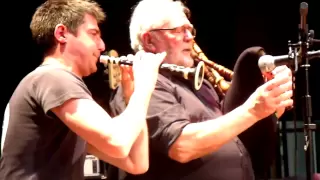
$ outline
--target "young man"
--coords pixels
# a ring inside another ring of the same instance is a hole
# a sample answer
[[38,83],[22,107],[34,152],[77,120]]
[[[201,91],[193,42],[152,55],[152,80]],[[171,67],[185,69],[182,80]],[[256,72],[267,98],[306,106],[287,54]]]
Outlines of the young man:
[[[277,111],[282,112],[285,107],[292,105],[292,90],[291,71],[285,67],[279,67],[274,72],[274,78],[257,88],[244,103],[233,110],[225,114],[221,110],[221,104],[212,85],[206,79],[198,92],[189,85],[192,83],[170,73],[160,72],[155,90],[152,95],[148,110],[148,124],[150,143],[150,168],[146,173],[139,175],[128,174],[125,180],[177,180],[243,180],[254,180],[254,175],[250,159],[245,147],[237,136],[261,120]],[[186,16],[187,9],[180,1],[166,0],[142,0],[136,6],[131,17],[130,28],[131,47],[135,51],[143,50],[147,52],[167,52],[165,62],[188,67],[194,67],[194,61],[191,56],[191,52],[195,33],[195,29]],[[121,93],[126,87],[120,87],[111,103],[114,113],[121,113],[124,109]]]
[[101,52],[105,50],[105,45],[101,38],[98,24],[104,22],[105,14],[96,2],[86,0],[61,0],[57,1],[47,1],[37,8],[30,25],[33,37],[44,51],[44,58],[42,64],[22,79],[11,97],[6,110],[5,124],[3,136],[3,151],[0,161],[0,179],[11,180],[15,179],[24,180],[77,180],[84,179],[83,170],[85,156],[88,152],[109,163],[134,174],[143,173],[148,169],[148,139],[145,119],[148,103],[156,82],[159,65],[163,60],[165,53],[157,55],[140,51],[134,56],[127,57],[134,61],[132,75],[131,68],[123,68],[123,85],[134,86],[134,92],[129,92],[130,97],[126,97],[128,105],[123,113],[112,119],[92,98],[91,94],[82,79],[97,70],[96,64]]

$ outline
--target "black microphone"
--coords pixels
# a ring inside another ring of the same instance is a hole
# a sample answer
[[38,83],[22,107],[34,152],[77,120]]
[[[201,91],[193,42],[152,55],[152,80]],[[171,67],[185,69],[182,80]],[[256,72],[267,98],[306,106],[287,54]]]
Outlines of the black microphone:
[[[264,55],[260,57],[258,61],[258,65],[262,73],[266,73],[270,72],[276,68],[277,66],[286,65],[293,65],[295,61],[294,60],[295,58],[292,53],[291,55],[282,55],[278,56]],[[310,61],[310,59],[320,58],[320,50],[316,50],[318,51],[308,51],[307,53],[307,57]],[[301,57],[299,53],[297,53],[297,57],[298,63],[301,63]]]
[[306,2],[302,2],[300,5],[300,23],[299,28],[301,32],[300,33],[300,37],[301,39],[299,40],[306,42],[308,33],[307,17],[308,11],[308,4]]

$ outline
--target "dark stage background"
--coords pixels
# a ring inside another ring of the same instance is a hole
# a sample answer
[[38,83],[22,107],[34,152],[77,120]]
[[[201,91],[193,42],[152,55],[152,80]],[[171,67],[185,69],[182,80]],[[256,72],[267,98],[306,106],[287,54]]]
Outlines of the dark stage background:
[[[298,41],[298,25],[300,21],[299,6],[302,1],[294,0],[269,0],[261,1],[257,0],[223,1],[197,0],[188,0],[187,4],[192,13],[192,22],[197,30],[197,34],[196,41],[207,57],[222,65],[232,69],[236,59],[242,51],[251,46],[260,46],[264,47],[267,53],[273,55],[284,55],[288,53],[287,40]],[[29,26],[32,16],[37,6],[44,1],[34,0],[30,1],[7,1],[2,7],[2,13],[6,10],[8,10],[2,18],[2,43],[4,50],[2,47],[2,90],[1,113],[3,114],[5,106],[16,86],[23,77],[37,66],[41,61],[41,56],[32,41]],[[107,14],[108,20],[102,27],[103,38],[106,44],[107,50],[115,49],[121,56],[132,52],[129,45],[129,33],[128,26],[132,6],[136,4],[137,0],[100,0],[99,2]],[[311,63],[310,76],[310,92],[312,96],[313,116],[313,120],[319,122],[320,118],[320,113],[319,108],[320,102],[319,83],[320,58],[319,61],[315,60]],[[317,0],[304,1],[309,4],[308,20],[309,28],[315,30],[315,38],[320,38],[320,8],[316,4]],[[96,88],[93,89],[99,89],[97,96],[108,96],[108,89],[99,88],[98,78],[90,77],[87,82]],[[290,164],[284,162],[285,168],[277,171],[283,171],[277,176],[287,176],[292,175],[292,170],[286,170]],[[290,155],[285,155],[284,160],[294,158],[287,152],[291,151],[294,146],[287,143],[285,138],[283,143],[288,145],[288,149],[284,149],[284,154],[288,153]],[[283,122],[290,122],[293,118],[293,112],[287,112],[282,118]],[[302,120],[301,113],[301,106],[299,102],[297,108],[298,120]],[[318,154],[320,154],[320,135],[317,135]],[[298,90],[303,88],[303,84],[296,84]],[[303,172],[304,161],[302,160],[300,165]],[[299,151],[298,156],[303,157],[303,151]],[[315,45],[314,48],[319,49],[320,45]],[[320,163],[318,163],[318,173],[320,170]],[[280,156],[278,160],[282,160]]]

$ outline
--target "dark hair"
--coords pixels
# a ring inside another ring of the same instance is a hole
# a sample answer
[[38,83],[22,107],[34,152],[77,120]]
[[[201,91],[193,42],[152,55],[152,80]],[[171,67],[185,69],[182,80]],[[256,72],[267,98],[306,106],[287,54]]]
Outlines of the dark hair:
[[31,32],[33,38],[36,42],[42,49],[46,53],[56,46],[56,43],[54,37],[54,32],[56,25],[61,24],[65,25],[71,33],[76,34],[78,28],[83,22],[84,16],[87,14],[91,15],[96,18],[99,24],[106,20],[106,16],[101,7],[96,2],[89,0],[48,0],[38,7],[32,18],[30,25]]

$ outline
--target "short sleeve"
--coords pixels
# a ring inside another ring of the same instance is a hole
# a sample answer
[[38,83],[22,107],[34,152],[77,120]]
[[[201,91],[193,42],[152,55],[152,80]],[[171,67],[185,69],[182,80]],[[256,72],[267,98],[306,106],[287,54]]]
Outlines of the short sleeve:
[[69,100],[74,98],[83,99],[92,99],[90,92],[83,81],[78,77],[71,73],[61,69],[47,69],[46,72],[41,73],[41,75],[34,81],[33,86],[35,90],[37,100],[43,108],[44,112],[47,113],[51,109],[57,107],[61,105],[65,102]]
[[[156,151],[160,153],[168,154],[169,148],[176,140],[180,135],[183,129],[186,125],[190,123],[189,119],[189,115],[182,104],[180,104],[176,97],[176,93],[173,87],[168,83],[162,83],[158,80],[150,101],[147,116],[147,121],[149,133],[150,141],[150,147],[152,151]],[[111,97],[110,102],[110,107],[114,115],[118,115],[124,111],[126,107],[123,97],[122,92],[122,88],[121,85]]]
[[150,138],[150,145],[153,151],[159,151],[157,152],[168,154],[169,148],[176,140],[180,135],[184,127],[190,123],[189,115],[182,104],[178,100],[174,88],[168,85],[163,84],[158,82],[156,86],[153,94],[150,101],[147,118]]

